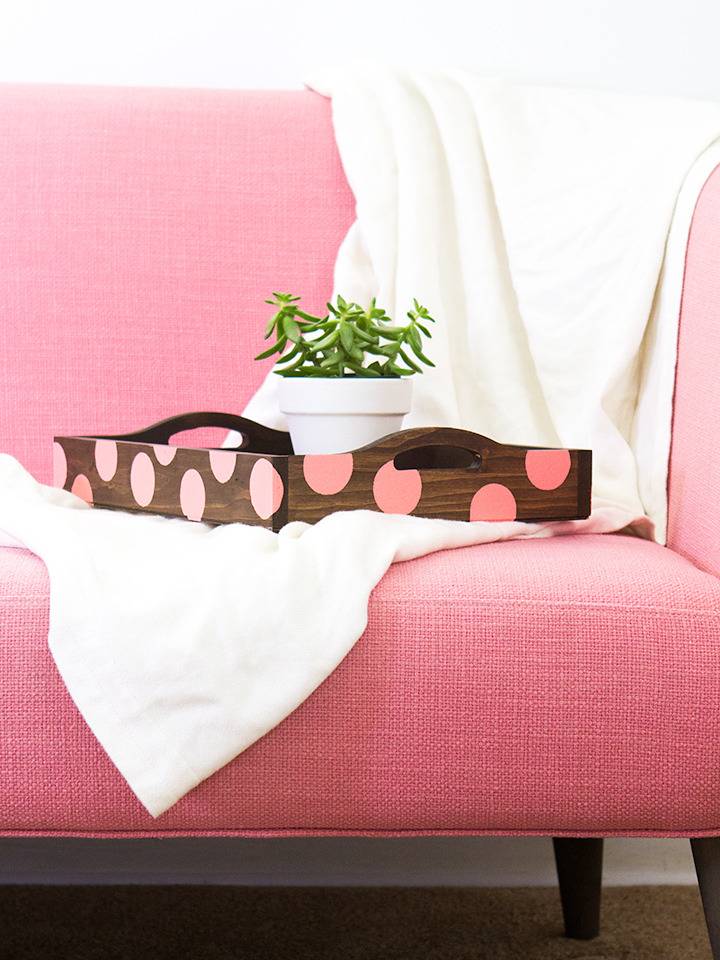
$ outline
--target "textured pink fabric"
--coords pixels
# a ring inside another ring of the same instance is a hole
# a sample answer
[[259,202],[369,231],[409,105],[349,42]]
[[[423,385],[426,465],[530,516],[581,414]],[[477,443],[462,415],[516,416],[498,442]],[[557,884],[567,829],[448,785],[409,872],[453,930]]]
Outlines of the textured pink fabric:
[[669,489],[668,544],[704,569],[720,575],[720,457],[717,451],[720,444],[720,166],[708,180],[697,203],[688,244],[681,314]]
[[248,362],[260,347],[266,296],[275,288],[303,293],[310,307],[319,309],[331,292],[333,262],[339,243],[353,217],[353,202],[334,143],[328,101],[310,92],[239,92],[0,86],[0,449],[15,454],[39,479],[51,480],[51,438],[54,433],[125,431],[184,410],[241,410],[268,366]]
[[25,552],[0,551],[0,771],[0,832],[151,833],[386,832],[512,832],[689,833],[720,830],[720,581],[669,550],[635,538],[590,536],[546,541],[501,543],[447,552],[393,567],[372,595],[368,631],[333,675],[290,718],[155,822],[147,816],[102,751],[70,701],[47,650],[47,580],[43,564]]

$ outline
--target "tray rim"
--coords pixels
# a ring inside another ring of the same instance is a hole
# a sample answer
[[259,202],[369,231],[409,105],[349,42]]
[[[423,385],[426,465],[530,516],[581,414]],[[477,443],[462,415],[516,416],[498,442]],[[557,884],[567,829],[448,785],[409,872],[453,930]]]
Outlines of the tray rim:
[[[166,420],[150,426],[141,431],[119,434],[80,434],[66,433],[54,435],[53,440],[76,439],[92,441],[107,440],[125,444],[143,444],[149,446],[164,446],[187,450],[202,451],[217,450],[242,455],[273,457],[281,460],[301,459],[307,456],[330,456],[361,453],[376,449],[381,446],[399,445],[411,440],[418,440],[424,435],[432,435],[440,432],[459,441],[461,438],[490,447],[530,451],[547,451],[566,450],[571,453],[585,454],[591,457],[593,452],[591,448],[508,443],[463,428],[444,426],[411,427],[388,434],[360,447],[332,454],[307,454],[268,452],[241,445],[232,447],[218,446],[202,447],[173,444],[142,437],[142,433],[147,433],[170,421]],[[289,432],[267,428],[257,422],[245,420],[250,424],[272,432],[280,437],[290,439]],[[463,447],[458,441],[457,447]]]

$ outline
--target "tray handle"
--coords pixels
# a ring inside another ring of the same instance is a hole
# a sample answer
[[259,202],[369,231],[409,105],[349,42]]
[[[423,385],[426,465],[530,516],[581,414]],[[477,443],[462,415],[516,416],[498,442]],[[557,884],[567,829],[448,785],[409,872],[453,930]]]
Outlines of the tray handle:
[[459,446],[449,446],[445,444],[427,444],[404,451],[395,455],[393,462],[396,469],[401,470],[481,470],[483,466],[482,454]]
[[218,427],[238,432],[242,437],[241,444],[227,449],[243,451],[249,449],[254,452],[287,455],[294,453],[288,433],[270,428],[238,415],[220,412],[190,412],[165,419],[142,430],[131,433],[106,437],[109,439],[162,444],[167,444],[172,436],[184,431],[207,427]]
[[407,431],[387,437],[386,441],[392,452],[396,469],[408,469],[481,470],[485,468],[485,461],[490,449],[498,446],[495,441],[471,432],[455,428],[432,428]]

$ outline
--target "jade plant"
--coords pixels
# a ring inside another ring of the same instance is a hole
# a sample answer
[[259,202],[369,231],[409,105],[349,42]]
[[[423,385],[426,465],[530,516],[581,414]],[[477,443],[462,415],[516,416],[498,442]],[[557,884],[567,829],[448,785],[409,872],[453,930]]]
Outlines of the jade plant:
[[274,344],[254,359],[261,360],[280,354],[274,371],[284,377],[334,377],[400,378],[423,372],[421,365],[435,366],[423,351],[423,339],[432,337],[427,324],[435,322],[426,309],[414,299],[412,310],[407,311],[408,323],[396,326],[383,308],[377,306],[374,297],[367,309],[338,295],[335,301],[327,303],[328,313],[323,317],[315,317],[299,307],[300,298],[286,293],[274,293],[273,298],[264,301],[276,308],[266,327],[264,339],[274,338]]

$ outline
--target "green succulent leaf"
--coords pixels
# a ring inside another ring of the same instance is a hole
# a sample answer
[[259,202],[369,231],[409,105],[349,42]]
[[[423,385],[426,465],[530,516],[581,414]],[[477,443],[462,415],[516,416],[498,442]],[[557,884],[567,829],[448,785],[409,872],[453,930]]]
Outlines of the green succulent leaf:
[[399,356],[403,361],[413,372],[418,373],[423,373],[422,368],[413,361],[406,353],[403,349],[400,349]]
[[305,355],[304,343],[301,341],[300,343],[296,344],[286,353],[276,362],[284,364],[292,360],[301,355]]
[[273,355],[282,351],[286,345],[287,341],[285,337],[282,337],[271,347],[259,354],[253,359],[258,360],[263,360],[268,358]]
[[339,332],[334,330],[326,336],[318,340],[310,342],[310,347],[313,352],[316,353],[324,351],[334,346],[337,342],[339,338]]
[[374,328],[378,333],[380,337],[387,339],[398,340],[403,338],[405,334],[405,328],[391,325],[384,325],[382,326],[378,326]]
[[[276,328],[278,323],[284,314],[282,310],[274,314],[268,322],[265,328],[264,339],[267,339],[273,332]],[[267,301],[269,303],[273,301]]]
[[434,362],[429,359],[423,352],[421,349],[416,349],[414,345],[410,344],[412,351],[419,360],[426,365],[430,367],[435,367]]
[[422,350],[422,343],[420,335],[414,324],[408,327],[407,336],[407,341],[413,350]]
[[342,354],[337,350],[333,350],[328,356],[323,359],[320,365],[324,369],[337,365],[342,359]]
[[316,328],[329,318],[322,318],[316,317],[295,307],[295,314],[297,318],[299,318],[305,322],[304,331],[308,331],[313,328]]
[[305,362],[305,358],[303,354],[299,354],[288,366],[284,365],[281,358],[276,369],[279,372],[284,374],[288,371],[298,369]]
[[327,376],[327,374],[318,368],[310,367],[301,367],[296,369],[285,371],[279,368],[274,369],[276,373],[281,376],[290,378],[297,377],[312,377]]
[[295,319],[291,316],[286,315],[283,319],[283,328],[287,339],[297,344],[301,339],[301,334],[299,325]]
[[351,362],[346,365],[357,375],[366,378],[376,378],[380,376],[380,372],[372,367],[373,366],[364,367],[360,364]]
[[340,327],[340,340],[344,348],[348,353],[352,353],[355,339],[352,327],[348,322],[341,322]]

